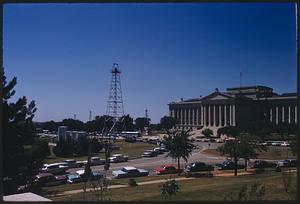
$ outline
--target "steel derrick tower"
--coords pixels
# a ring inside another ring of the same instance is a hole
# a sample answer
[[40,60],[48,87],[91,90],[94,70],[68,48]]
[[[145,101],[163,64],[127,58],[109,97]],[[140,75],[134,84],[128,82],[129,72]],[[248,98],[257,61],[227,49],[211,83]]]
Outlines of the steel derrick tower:
[[123,101],[122,96],[121,82],[120,77],[121,71],[117,63],[114,63],[112,68],[111,71],[111,75],[112,73],[110,88],[108,101],[107,106],[106,114],[113,117],[113,121],[115,122],[119,120],[118,119],[124,115]]

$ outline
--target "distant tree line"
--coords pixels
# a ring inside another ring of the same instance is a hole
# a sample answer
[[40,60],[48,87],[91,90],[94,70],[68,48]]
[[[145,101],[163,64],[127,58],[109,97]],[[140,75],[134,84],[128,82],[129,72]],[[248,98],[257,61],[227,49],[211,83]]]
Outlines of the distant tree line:
[[234,126],[229,126],[218,129],[217,133],[219,135],[223,134],[228,135],[237,135],[240,133],[246,133],[252,135],[254,135],[262,141],[271,140],[287,140],[291,142],[291,143],[295,143],[297,128],[297,124],[280,123],[277,125],[268,121],[251,121],[253,122],[245,123],[245,124],[233,127]]
[[[107,130],[111,129],[113,125],[113,117],[106,115],[96,116],[94,120],[85,122],[69,118],[58,122],[53,121],[53,120],[41,123],[34,123],[36,128],[41,128],[45,130],[48,130],[52,132],[57,131],[59,126],[67,126],[69,131],[89,131],[91,132]],[[130,115],[124,115],[118,120],[115,126],[118,131],[144,131],[147,126],[149,131],[157,131],[166,130],[170,129],[176,125],[176,120],[171,117],[167,116],[161,117],[160,123],[156,124],[151,124],[151,119],[144,117],[139,117],[134,120]]]

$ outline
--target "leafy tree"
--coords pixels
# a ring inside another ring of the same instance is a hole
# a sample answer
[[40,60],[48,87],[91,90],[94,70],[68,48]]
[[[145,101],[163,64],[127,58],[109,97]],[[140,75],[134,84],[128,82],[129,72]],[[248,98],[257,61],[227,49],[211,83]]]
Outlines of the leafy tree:
[[129,114],[127,115],[125,115],[121,117],[118,121],[116,125],[117,127],[118,132],[125,131],[133,131],[134,129],[133,118],[131,118]]
[[211,129],[207,128],[203,130],[202,133],[206,138],[211,138],[213,134],[213,131]]
[[167,116],[165,116],[161,118],[160,121],[161,128],[166,129],[164,130],[168,130],[172,128],[176,125],[177,122],[176,121],[173,117]]
[[187,163],[188,157],[192,154],[192,150],[196,147],[195,146],[191,141],[189,138],[191,135],[189,130],[175,130],[171,131],[167,131],[167,136],[164,137],[163,142],[165,146],[169,151],[167,155],[168,156],[172,158],[177,159],[178,167],[179,170],[180,168],[180,158],[183,158]]
[[167,180],[161,187],[161,194],[162,198],[166,199],[176,195],[178,192],[180,188],[176,181],[174,180],[176,179],[169,179],[171,180]]
[[62,125],[58,122],[56,122],[52,120],[50,121],[48,121],[42,124],[42,128],[45,130],[48,130],[52,132],[57,131],[59,126]]
[[88,155],[89,151],[89,142],[87,138],[85,137],[79,137],[77,142],[72,144],[74,144],[74,153],[79,156]]
[[226,141],[223,145],[216,149],[220,152],[222,153],[220,154],[227,155],[232,158],[233,158],[235,164],[235,168],[234,175],[237,176],[237,165],[239,158],[243,158],[245,162],[245,169],[247,172],[247,163],[250,158],[254,158],[258,156],[256,150],[261,151],[265,151],[267,150],[265,146],[263,146],[259,145],[260,140],[256,136],[248,134],[243,133],[239,133],[239,132],[233,129],[230,136],[232,136],[236,139]]
[[149,131],[158,131],[162,130],[161,124],[159,123],[157,124],[150,124],[149,127]]
[[68,128],[68,130],[73,131],[83,131],[84,129],[84,123],[82,121],[69,118],[67,119],[62,120],[62,123],[61,121],[60,125],[67,126]]
[[56,147],[54,147],[53,151],[56,156],[66,157],[71,156],[73,156],[74,152],[75,142],[72,140],[62,140],[58,142]]
[[113,119],[112,117],[107,115],[102,115],[104,116],[96,116],[95,119],[95,123],[96,131],[100,131],[103,132],[107,130],[110,130],[112,127],[114,123],[113,124]]
[[135,125],[136,129],[143,131],[144,131],[144,128],[149,126],[150,124],[150,119],[145,117],[138,117],[140,118],[136,118],[135,121]]
[[14,184],[10,190],[8,186],[3,185],[6,192],[13,192],[16,187],[16,185],[21,184],[26,180],[32,177],[36,171],[42,164],[43,154],[40,153],[41,148],[36,148],[32,149],[33,144],[37,145],[35,138],[35,129],[32,120],[37,109],[33,100],[28,104],[25,96],[21,97],[15,102],[11,102],[10,100],[15,93],[14,87],[17,83],[17,78],[15,77],[9,82],[6,81],[3,68],[1,69],[2,81],[2,87],[3,99],[2,103],[3,111],[2,119],[3,143],[6,145],[3,145],[3,177],[7,177],[13,180]]

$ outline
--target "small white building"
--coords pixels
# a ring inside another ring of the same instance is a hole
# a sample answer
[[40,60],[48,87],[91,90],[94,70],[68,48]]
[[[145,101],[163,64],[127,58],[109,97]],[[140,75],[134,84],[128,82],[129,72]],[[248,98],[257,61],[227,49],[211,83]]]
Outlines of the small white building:
[[59,126],[58,129],[58,136],[59,140],[66,139],[66,136],[67,126]]
[[29,192],[26,193],[15,194],[11,195],[3,196],[3,200],[5,201],[12,202],[32,202],[32,201],[36,202],[53,201],[51,200],[36,194]]
[[68,139],[78,141],[78,138],[83,137],[87,137],[88,135],[89,134],[85,131],[66,131],[66,133],[65,138]]

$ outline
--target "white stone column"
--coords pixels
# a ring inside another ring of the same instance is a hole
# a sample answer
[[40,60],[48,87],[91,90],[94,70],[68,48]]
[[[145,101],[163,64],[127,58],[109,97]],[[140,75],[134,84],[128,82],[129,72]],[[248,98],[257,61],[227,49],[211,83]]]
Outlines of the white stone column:
[[188,125],[191,125],[191,109],[189,107],[188,112]]
[[232,105],[229,105],[229,125],[232,126]]
[[213,126],[216,126],[216,105],[214,105],[213,108],[214,112],[213,110]]
[[212,106],[208,105],[208,126],[211,126],[211,107]]
[[180,115],[181,125],[183,125],[183,109],[181,107],[180,111]]
[[204,108],[202,104],[201,107],[201,125],[204,126]]
[[282,122],[285,122],[284,113],[284,106],[282,106]]
[[295,124],[297,124],[297,105],[295,105]]
[[278,124],[278,106],[276,106],[276,124]]
[[272,122],[272,116],[273,116],[272,112],[272,108],[270,108],[270,122]]
[[197,115],[196,120],[196,124],[199,125],[199,109],[198,107],[196,113]]
[[219,126],[222,126],[222,122],[221,111],[221,105],[219,105]]
[[187,111],[185,107],[184,112],[184,123],[186,126],[187,122]]
[[236,121],[235,112],[236,114],[235,109],[235,105],[232,105],[232,113],[233,117],[232,122],[233,124],[231,125],[235,126],[236,125]]
[[227,126],[227,114],[226,105],[224,105],[224,117],[225,121],[224,122],[224,126]]
[[292,107],[288,106],[288,123],[291,124],[291,108]]
[[196,119],[195,112],[196,112],[194,107],[193,109],[193,125],[196,125]]
[[206,116],[206,105],[204,105],[203,108],[203,126],[206,126],[206,119],[207,121]]

